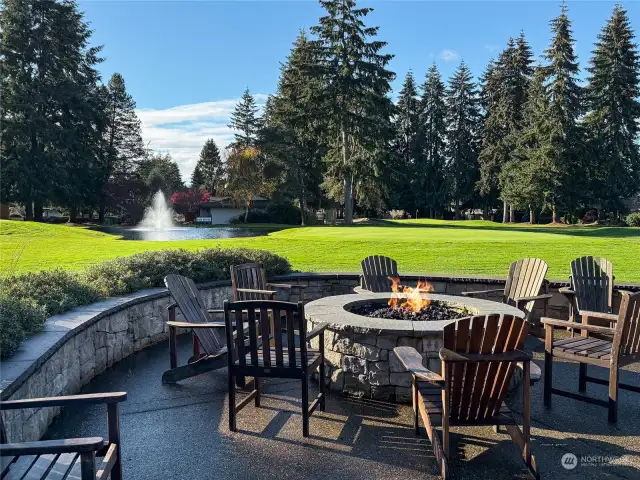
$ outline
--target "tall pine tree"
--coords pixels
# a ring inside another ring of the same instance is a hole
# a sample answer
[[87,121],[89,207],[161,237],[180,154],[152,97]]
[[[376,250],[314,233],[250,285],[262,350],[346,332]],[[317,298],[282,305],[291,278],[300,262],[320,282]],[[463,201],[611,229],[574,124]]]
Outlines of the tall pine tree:
[[326,150],[323,140],[323,120],[320,114],[322,110],[315,96],[317,91],[322,89],[321,77],[314,75],[315,51],[303,30],[297,38],[289,56],[282,67],[277,94],[269,99],[265,112],[265,118],[260,145],[267,156],[269,163],[274,165],[279,173],[279,179],[287,195],[297,200],[301,209],[301,225],[305,224],[305,211],[310,201],[319,198],[320,192],[322,158]]
[[243,93],[241,99],[237,104],[231,115],[230,123],[229,127],[235,130],[235,135],[234,147],[243,148],[251,146],[255,146],[256,139],[261,126],[261,120],[258,114],[259,108],[256,103],[248,88]]
[[394,157],[393,168],[392,193],[393,197],[392,204],[394,208],[403,208],[411,212],[419,206],[415,194],[420,191],[416,184],[416,170],[422,156],[421,131],[419,121],[419,102],[417,89],[412,72],[408,71],[396,105],[394,120],[395,135],[393,149]]
[[208,192],[213,196],[220,187],[224,173],[224,168],[219,149],[213,139],[208,139],[205,143],[201,151],[200,156],[191,177],[191,189],[203,189]]
[[108,121],[105,138],[108,149],[105,154],[108,179],[100,206],[99,220],[103,222],[105,213],[107,196],[111,198],[111,204],[120,205],[127,202],[128,198],[122,198],[122,185],[129,185],[133,177],[137,175],[138,162],[145,156],[145,150],[141,134],[141,124],[135,112],[136,104],[134,100],[126,90],[125,80],[120,73],[114,73],[109,80],[107,87],[107,102],[106,106]]
[[581,157],[583,152],[581,148],[582,134],[577,121],[583,112],[581,88],[578,84],[579,65],[574,50],[574,41],[571,28],[571,22],[567,15],[567,6],[563,3],[560,15],[550,22],[553,37],[551,43],[544,56],[547,62],[545,69],[547,77],[546,86],[549,97],[549,118],[559,138],[563,139],[557,147],[555,162],[559,177],[556,190],[551,197],[553,222],[558,222],[557,207],[562,204],[569,209],[575,208],[585,174],[584,170],[581,166]]
[[356,8],[355,0],[320,0],[320,4],[327,12],[311,30],[319,38],[315,42],[319,63],[318,73],[323,81],[323,89],[317,93],[321,98],[329,99],[325,114],[330,123],[330,136],[339,140],[333,146],[330,158],[334,160],[328,169],[333,181],[341,180],[344,196],[344,217],[347,224],[352,223],[354,185],[359,183],[361,192],[369,182],[362,181],[364,175],[371,175],[378,165],[367,165],[365,159],[377,159],[379,155],[373,155],[391,135],[389,120],[393,106],[388,95],[390,91],[390,82],[395,76],[386,67],[392,56],[381,52],[387,43],[375,39],[379,27],[367,27],[362,20],[373,10],[369,8]]
[[460,218],[460,207],[472,197],[475,183],[478,176],[478,167],[477,160],[478,144],[477,140],[480,116],[478,94],[470,69],[463,61],[449,81],[447,92],[447,146],[448,168],[451,184],[451,192],[454,203],[456,220]]
[[446,118],[445,87],[435,63],[429,68],[423,85],[419,108],[419,119],[422,136],[422,145],[423,151],[416,169],[416,184],[419,188],[418,203],[425,208],[429,216],[433,218],[443,210],[447,197],[445,144],[446,136]]
[[638,102],[640,75],[640,66],[637,46],[634,40],[634,34],[626,12],[619,3],[615,7],[611,17],[598,36],[588,70],[590,74],[587,92],[590,111],[586,118],[587,129],[590,134],[589,144],[594,154],[590,175],[594,185],[592,190],[604,208],[610,211],[619,211],[625,208],[624,200],[637,192],[640,188],[640,161],[637,142],[639,130],[640,106]]

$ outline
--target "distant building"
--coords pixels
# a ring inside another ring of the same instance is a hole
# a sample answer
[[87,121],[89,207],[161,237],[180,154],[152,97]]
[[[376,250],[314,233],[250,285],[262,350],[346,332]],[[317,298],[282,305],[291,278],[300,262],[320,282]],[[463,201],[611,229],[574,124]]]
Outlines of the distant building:
[[[229,197],[211,197],[209,201],[201,203],[198,208],[196,222],[206,224],[229,224],[231,219],[243,215],[245,210],[244,206],[239,205]],[[269,203],[269,200],[260,196],[254,196],[251,203],[251,209],[265,209]]]

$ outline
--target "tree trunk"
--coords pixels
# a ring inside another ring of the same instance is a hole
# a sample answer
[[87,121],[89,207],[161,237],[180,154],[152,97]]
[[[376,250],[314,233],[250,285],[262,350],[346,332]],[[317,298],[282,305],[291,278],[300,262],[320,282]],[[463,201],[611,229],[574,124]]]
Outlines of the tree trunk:
[[515,211],[512,204],[511,206],[510,204],[509,208],[510,216],[510,220],[509,218],[510,223],[515,223]]
[[489,220],[489,213],[488,204],[485,203],[483,207],[483,219],[486,220],[484,221]]
[[429,211],[429,217],[432,219],[434,219],[436,214],[435,215],[435,210],[434,208],[430,208]]
[[532,225],[536,223],[535,220],[535,210],[531,205],[530,207],[530,224],[532,224]]
[[552,223],[558,223],[557,215],[557,211],[555,202],[553,202],[552,207]]
[[106,207],[104,203],[105,202],[102,202],[99,208],[99,216],[98,220],[100,224],[104,223],[105,219]]
[[33,214],[34,218],[35,221],[42,222],[43,220],[43,208],[42,203],[40,200],[36,199],[34,202],[34,210]]
[[88,207],[88,213],[87,218],[88,216],[88,221],[92,222],[93,220],[93,210],[94,210],[93,206],[89,206],[91,207]]
[[28,200],[25,204],[25,220],[29,221],[33,221],[33,204],[31,200]]
[[299,199],[299,200],[301,207],[301,226],[305,226],[305,211],[304,204],[305,206],[304,198],[302,195]]
[[70,207],[69,212],[69,222],[72,223],[76,223],[77,221],[77,207],[74,205]]
[[247,222],[249,209],[248,204],[246,207],[245,205],[244,220],[245,225]]
[[455,220],[460,220],[460,214],[459,201],[460,200],[456,199],[455,204],[455,217],[454,215]]
[[503,223],[507,223],[508,221],[508,206],[506,202],[506,201],[503,200]]
[[352,179],[351,174],[348,170],[347,167],[349,159],[348,142],[348,138],[346,128],[343,123],[342,130],[343,152],[342,151],[343,159],[343,164],[345,169],[344,180],[344,218],[345,224],[352,224],[353,218],[352,189]]

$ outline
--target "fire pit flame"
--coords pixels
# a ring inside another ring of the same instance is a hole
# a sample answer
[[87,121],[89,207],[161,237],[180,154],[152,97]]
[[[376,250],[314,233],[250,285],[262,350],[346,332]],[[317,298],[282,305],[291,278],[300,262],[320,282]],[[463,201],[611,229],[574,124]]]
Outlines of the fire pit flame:
[[397,308],[416,313],[429,306],[430,300],[422,297],[421,293],[431,293],[435,291],[427,281],[418,281],[416,288],[409,287],[400,285],[400,279],[396,277],[388,277],[392,282],[392,295],[387,304],[392,308],[396,309]]

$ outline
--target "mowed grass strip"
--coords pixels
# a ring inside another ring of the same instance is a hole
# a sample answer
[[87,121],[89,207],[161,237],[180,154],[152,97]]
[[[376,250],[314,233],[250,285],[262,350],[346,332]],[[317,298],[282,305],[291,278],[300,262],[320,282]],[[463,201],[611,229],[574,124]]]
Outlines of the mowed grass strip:
[[7,221],[0,221],[0,273],[5,274],[60,268],[77,271],[97,262],[143,251],[171,248],[199,249],[217,247],[246,247],[267,250],[287,258],[295,270],[322,272],[358,272],[361,258],[373,254],[388,255],[398,260],[400,272],[414,273],[469,274],[505,276],[510,262],[523,257],[540,257],[550,264],[549,278],[566,279],[569,273],[569,262],[578,256],[587,255],[605,256],[614,263],[616,282],[640,282],[640,228],[586,227],[507,225],[481,221],[456,221],[414,220],[413,221],[381,222],[375,225],[288,227],[261,237],[225,239],[172,241],[168,242],[123,240],[118,236],[95,231],[84,227]]

